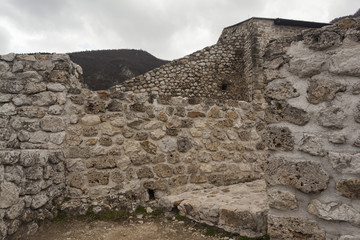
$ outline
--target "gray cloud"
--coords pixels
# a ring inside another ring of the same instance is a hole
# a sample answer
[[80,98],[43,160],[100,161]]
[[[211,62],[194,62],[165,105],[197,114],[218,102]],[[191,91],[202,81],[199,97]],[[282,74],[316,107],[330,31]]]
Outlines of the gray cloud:
[[114,49],[127,48],[144,49],[158,57],[166,59],[178,58],[216,42],[223,28],[237,23],[253,16],[264,17],[278,17],[327,22],[335,17],[353,13],[358,9],[357,0],[345,0],[341,1],[329,0],[292,0],[290,5],[288,0],[255,0],[251,1],[245,0],[116,0],[65,0],[61,1],[51,0],[2,0],[0,4],[0,26],[9,32],[0,36],[0,43],[8,39],[8,44],[0,47],[1,53],[23,51],[32,52],[36,51],[63,52],[96,49]]

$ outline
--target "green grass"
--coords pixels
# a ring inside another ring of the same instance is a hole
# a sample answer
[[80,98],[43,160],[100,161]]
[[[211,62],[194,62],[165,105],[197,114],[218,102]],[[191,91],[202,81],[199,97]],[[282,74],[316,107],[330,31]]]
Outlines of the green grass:
[[146,208],[140,205],[135,209],[135,213],[138,214],[146,214],[147,213]]
[[186,217],[179,214],[176,214],[175,217],[176,220],[181,221],[185,221]]

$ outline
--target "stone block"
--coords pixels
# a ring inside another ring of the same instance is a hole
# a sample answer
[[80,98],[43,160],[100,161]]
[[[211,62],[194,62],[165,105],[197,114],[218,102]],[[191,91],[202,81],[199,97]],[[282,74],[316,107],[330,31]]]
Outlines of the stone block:
[[344,123],[347,116],[341,107],[335,107],[331,106],[333,107],[328,107],[323,109],[319,112],[318,119],[319,124],[324,127],[334,129],[340,129],[344,128]]
[[356,153],[352,154],[353,153],[347,153],[329,152],[328,155],[328,159],[332,166],[337,172],[345,174],[360,174],[360,153]]
[[344,92],[346,90],[346,86],[342,84],[336,82],[331,79],[332,77],[329,75],[320,74],[313,77],[310,82],[309,86],[307,90],[307,98],[309,102],[313,104],[317,104],[326,101],[333,100],[335,97],[336,93],[340,92]]
[[15,106],[11,103],[6,103],[0,106],[0,116],[11,116],[16,115],[17,112]]
[[20,152],[12,151],[0,151],[0,164],[3,165],[9,165],[14,164],[18,162],[20,157]]
[[186,185],[188,181],[188,176],[175,176],[177,177],[173,177],[168,180],[168,183],[170,187],[176,187]]
[[285,100],[290,98],[294,98],[300,96],[299,92],[296,90],[290,82],[284,79],[280,79],[272,81],[268,84],[266,88],[264,93],[266,98],[276,100]]
[[151,154],[156,154],[157,152],[157,146],[153,143],[149,141],[144,141],[140,143],[141,147],[147,152]]
[[211,108],[208,114],[208,117],[213,118],[219,118],[223,117],[223,114],[220,108],[218,107],[215,107]]
[[64,154],[66,158],[89,158],[91,154],[90,148],[87,147],[83,148],[77,147],[73,146],[75,147],[69,147],[65,149],[64,150]]
[[152,172],[150,167],[144,166],[146,167],[143,167],[138,170],[137,171],[136,173],[139,179],[146,178],[153,178],[154,176],[153,172]]
[[325,240],[325,234],[324,230],[320,229],[315,221],[304,218],[298,217],[294,217],[276,216],[270,215],[268,218],[268,234],[271,239],[277,239],[281,240],[296,239],[319,240]]
[[93,186],[106,185],[109,183],[109,173],[107,172],[103,172],[95,170],[91,170],[87,173],[87,177],[89,184],[89,186]]
[[15,219],[21,215],[23,211],[25,206],[25,202],[22,200],[19,201],[19,202],[8,209],[6,213],[6,217],[12,220]]
[[49,132],[57,132],[64,131],[65,129],[65,124],[62,118],[60,117],[51,116],[47,116],[43,118],[42,118],[40,122],[40,126],[42,130]]
[[265,117],[267,122],[272,123],[278,122],[281,121],[286,121],[297,125],[302,126],[308,123],[310,119],[309,115],[305,110],[294,107],[288,104],[287,102],[283,101],[271,101],[268,105],[265,112],[266,116]]
[[294,139],[289,128],[285,127],[270,126],[266,128],[266,133],[264,139],[264,141],[267,147],[271,150],[290,151],[294,149]]
[[[320,73],[321,73],[322,65],[323,67],[326,63],[326,59],[327,60],[325,56],[321,54],[316,54],[312,53],[305,56],[304,55],[300,57],[297,56],[292,58],[289,65],[290,65],[289,70],[292,73],[302,78],[304,78],[311,77]],[[298,47],[300,48],[294,51],[298,51],[303,52],[308,52],[304,49],[301,49],[301,46],[294,46],[294,48]]]
[[84,126],[82,130],[84,131],[82,132],[83,136],[88,137],[92,137],[97,136],[98,132],[98,128],[95,126]]
[[113,156],[100,156],[102,157],[93,158],[88,160],[86,165],[87,165],[88,168],[107,169],[115,168],[116,164],[115,157]]
[[266,222],[268,207],[266,192],[266,183],[262,180],[241,184],[232,185],[224,187],[217,187],[201,190],[162,197],[159,201],[160,207],[170,209],[176,205],[179,210],[180,214],[196,221],[216,226],[230,232],[253,238],[262,237],[266,232]]
[[164,178],[171,177],[173,172],[173,170],[169,165],[165,164],[159,164],[154,167],[153,166],[153,170],[158,177]]
[[158,116],[157,114],[157,119],[163,122],[166,122],[168,119],[168,115],[167,114],[163,112],[159,112]]
[[97,125],[100,124],[101,121],[99,116],[95,115],[88,115],[84,117],[81,119],[81,123],[84,125],[89,126]]
[[115,99],[111,101],[107,107],[108,110],[112,112],[119,112],[123,111],[123,105],[121,101]]
[[329,179],[329,175],[321,168],[320,164],[314,162],[308,161],[294,161],[286,160],[281,157],[270,157],[264,162],[263,167],[265,180],[271,185],[282,184],[291,186],[303,192],[308,193],[316,193],[326,189]]
[[113,142],[112,141],[111,137],[107,136],[101,136],[99,139],[99,144],[103,146],[111,146]]
[[150,132],[150,138],[154,140],[159,140],[163,138],[166,134],[166,132],[161,129],[157,129]]
[[202,118],[206,116],[205,113],[201,112],[191,111],[193,112],[188,112],[187,116],[191,118]]
[[[342,193],[345,197],[353,199],[360,199],[360,179],[345,179],[347,180],[342,180],[337,183],[336,185],[336,189]],[[360,216],[359,219],[360,220]],[[360,225],[360,221],[359,222]]]
[[0,205],[0,209],[4,208],[8,208],[18,203],[19,200],[20,188],[13,183],[7,182],[2,182],[0,185],[0,200],[1,198]]
[[204,139],[203,142],[204,145],[206,149],[213,152],[217,151],[218,148],[220,144],[220,142],[216,139],[212,137],[208,139]]
[[46,91],[48,92],[42,92],[32,95],[31,96],[31,103],[36,106],[47,106],[54,105],[58,100],[56,94],[55,94],[52,92]]
[[328,137],[328,141],[335,144],[345,144],[346,142],[346,137],[345,135],[333,134],[335,135],[331,135]]
[[269,200],[269,206],[276,209],[281,210],[292,210],[298,208],[298,205],[297,200],[295,194],[292,193],[288,191],[287,191],[271,189],[267,191]]
[[130,122],[126,125],[129,127],[133,129],[139,130],[141,129],[144,122],[145,121],[140,120],[137,120]]
[[152,159],[150,155],[146,154],[139,154],[135,153],[130,155],[130,159],[131,163],[135,165],[136,166],[145,164],[150,163]]
[[321,156],[321,157],[325,156],[325,151],[322,138],[319,137],[315,135],[305,134],[304,134],[303,138],[302,138],[300,143],[299,150],[310,154],[314,156]]
[[27,82],[29,83],[25,84],[24,89],[25,94],[33,94],[41,92],[46,91],[46,84],[43,82],[36,83],[34,82]]
[[49,197],[47,196],[46,192],[42,192],[38,194],[36,194],[36,195],[32,197],[31,208],[33,209],[37,209],[43,206],[49,201]]
[[177,142],[176,138],[170,137],[164,137],[164,138],[160,140],[160,144],[159,145],[160,149],[164,152],[172,152],[176,150],[177,148]]
[[189,138],[185,137],[181,137],[177,139],[177,144],[178,150],[179,152],[183,152],[184,153],[189,151],[192,147],[192,143]]
[[102,101],[89,101],[85,106],[85,112],[88,114],[96,114],[105,112],[105,103]]
[[145,107],[143,103],[135,103],[131,105],[130,106],[130,110],[136,112],[145,112],[146,108],[145,110]]
[[329,221],[342,221],[347,222],[355,226],[359,226],[360,224],[360,214],[359,210],[347,204],[336,202],[332,202],[324,203],[316,199],[315,199],[310,202],[308,206],[308,210],[311,214],[315,215],[320,218]]
[[168,188],[168,184],[166,180],[164,179],[160,179],[162,180],[152,181],[147,181],[143,184],[144,188],[153,190],[166,191]]
[[360,47],[356,45],[356,46],[345,48],[338,50],[335,54],[331,56],[331,59],[329,71],[334,74],[352,76],[359,77],[360,75],[360,71],[358,67],[359,57],[357,53],[359,50],[360,52]]

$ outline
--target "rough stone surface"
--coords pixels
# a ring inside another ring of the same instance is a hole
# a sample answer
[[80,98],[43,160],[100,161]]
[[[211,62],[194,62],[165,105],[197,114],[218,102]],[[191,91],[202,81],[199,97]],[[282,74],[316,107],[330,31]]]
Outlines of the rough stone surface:
[[293,137],[289,128],[285,127],[277,127],[273,126],[271,127],[267,127],[267,132],[264,138],[264,140],[267,146],[270,150],[283,150],[288,151],[293,150],[294,146],[294,141]]
[[343,180],[339,181],[336,185],[336,189],[342,193],[345,197],[353,199],[360,199],[360,179],[346,179],[348,180]]
[[347,116],[346,115],[342,108],[336,107],[329,107],[324,109],[319,112],[318,121],[321,126],[328,128],[336,129],[340,129],[344,128],[344,122]]
[[353,154],[349,153],[329,152],[328,155],[328,159],[334,169],[340,173],[349,174],[360,174],[360,153]]
[[359,226],[360,224],[360,211],[351,206],[347,204],[344,204],[336,202],[332,202],[324,203],[316,199],[311,201],[308,207],[308,211],[312,214],[313,214],[320,218],[330,221],[343,221],[348,222],[354,225]]
[[270,190],[268,190],[269,204],[270,207],[281,210],[292,210],[298,208],[298,205],[297,200],[294,194],[288,191],[283,191],[272,189]]
[[226,187],[212,188],[200,191],[187,192],[177,195],[172,195],[162,198],[159,202],[160,206],[166,209],[171,209],[176,206],[179,210],[180,214],[199,222],[203,222],[211,225],[215,225],[228,231],[239,234],[243,236],[254,237],[259,237],[264,235],[266,231],[266,218],[268,210],[268,205],[266,191],[266,183],[262,180],[252,182],[227,186]]
[[325,240],[325,232],[318,227],[315,221],[309,220],[304,218],[296,217],[282,217],[270,215],[268,218],[268,233],[271,239],[279,239],[283,240],[290,239],[299,239],[320,240]]
[[271,185],[282,184],[291,186],[296,188],[305,193],[316,193],[326,189],[329,179],[329,175],[321,168],[320,164],[308,161],[290,161],[280,157],[279,158],[273,157],[268,159],[264,163],[264,172],[266,181]]
[[316,156],[325,156],[325,151],[322,140],[319,136],[307,134],[303,136],[299,145],[299,150],[310,154]]
[[331,76],[327,75],[318,75],[313,77],[307,90],[307,98],[309,102],[313,104],[317,104],[324,101],[328,101],[334,99],[337,92],[343,92],[346,90],[346,86],[344,85],[331,80]]
[[290,82],[284,79],[279,79],[268,84],[265,90],[265,97],[276,100],[283,100],[300,96],[300,94],[293,86]]
[[62,118],[58,117],[48,116],[49,117],[45,117],[40,121],[40,125],[41,127],[44,131],[55,132],[59,132],[65,130],[65,124]]

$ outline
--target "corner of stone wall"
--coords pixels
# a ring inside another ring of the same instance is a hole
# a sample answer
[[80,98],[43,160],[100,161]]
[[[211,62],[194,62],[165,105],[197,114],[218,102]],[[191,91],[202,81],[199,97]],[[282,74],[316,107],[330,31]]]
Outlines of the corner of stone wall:
[[65,139],[65,130],[71,121],[68,115],[71,111],[67,104],[67,94],[75,89],[81,89],[79,78],[82,72],[80,67],[71,62],[67,55],[59,54],[45,54],[21,55],[12,53],[0,56],[0,176],[0,239],[15,235],[20,238],[37,230],[39,221],[53,218],[58,212],[57,206],[63,199],[63,193],[65,189],[65,161],[63,151],[63,146]]
[[348,20],[350,24],[345,25],[341,22],[335,25],[304,31],[301,36],[296,36],[292,39],[287,38],[277,39],[268,44],[265,64],[263,70],[266,76],[265,96],[268,106],[266,110],[267,132],[265,142],[270,153],[263,166],[268,188],[269,203],[271,208],[268,218],[268,234],[275,239],[293,239],[297,238],[316,239],[357,239],[360,234],[359,223],[359,164],[359,103],[358,92],[360,76],[358,66],[360,49],[358,24],[357,20]]

